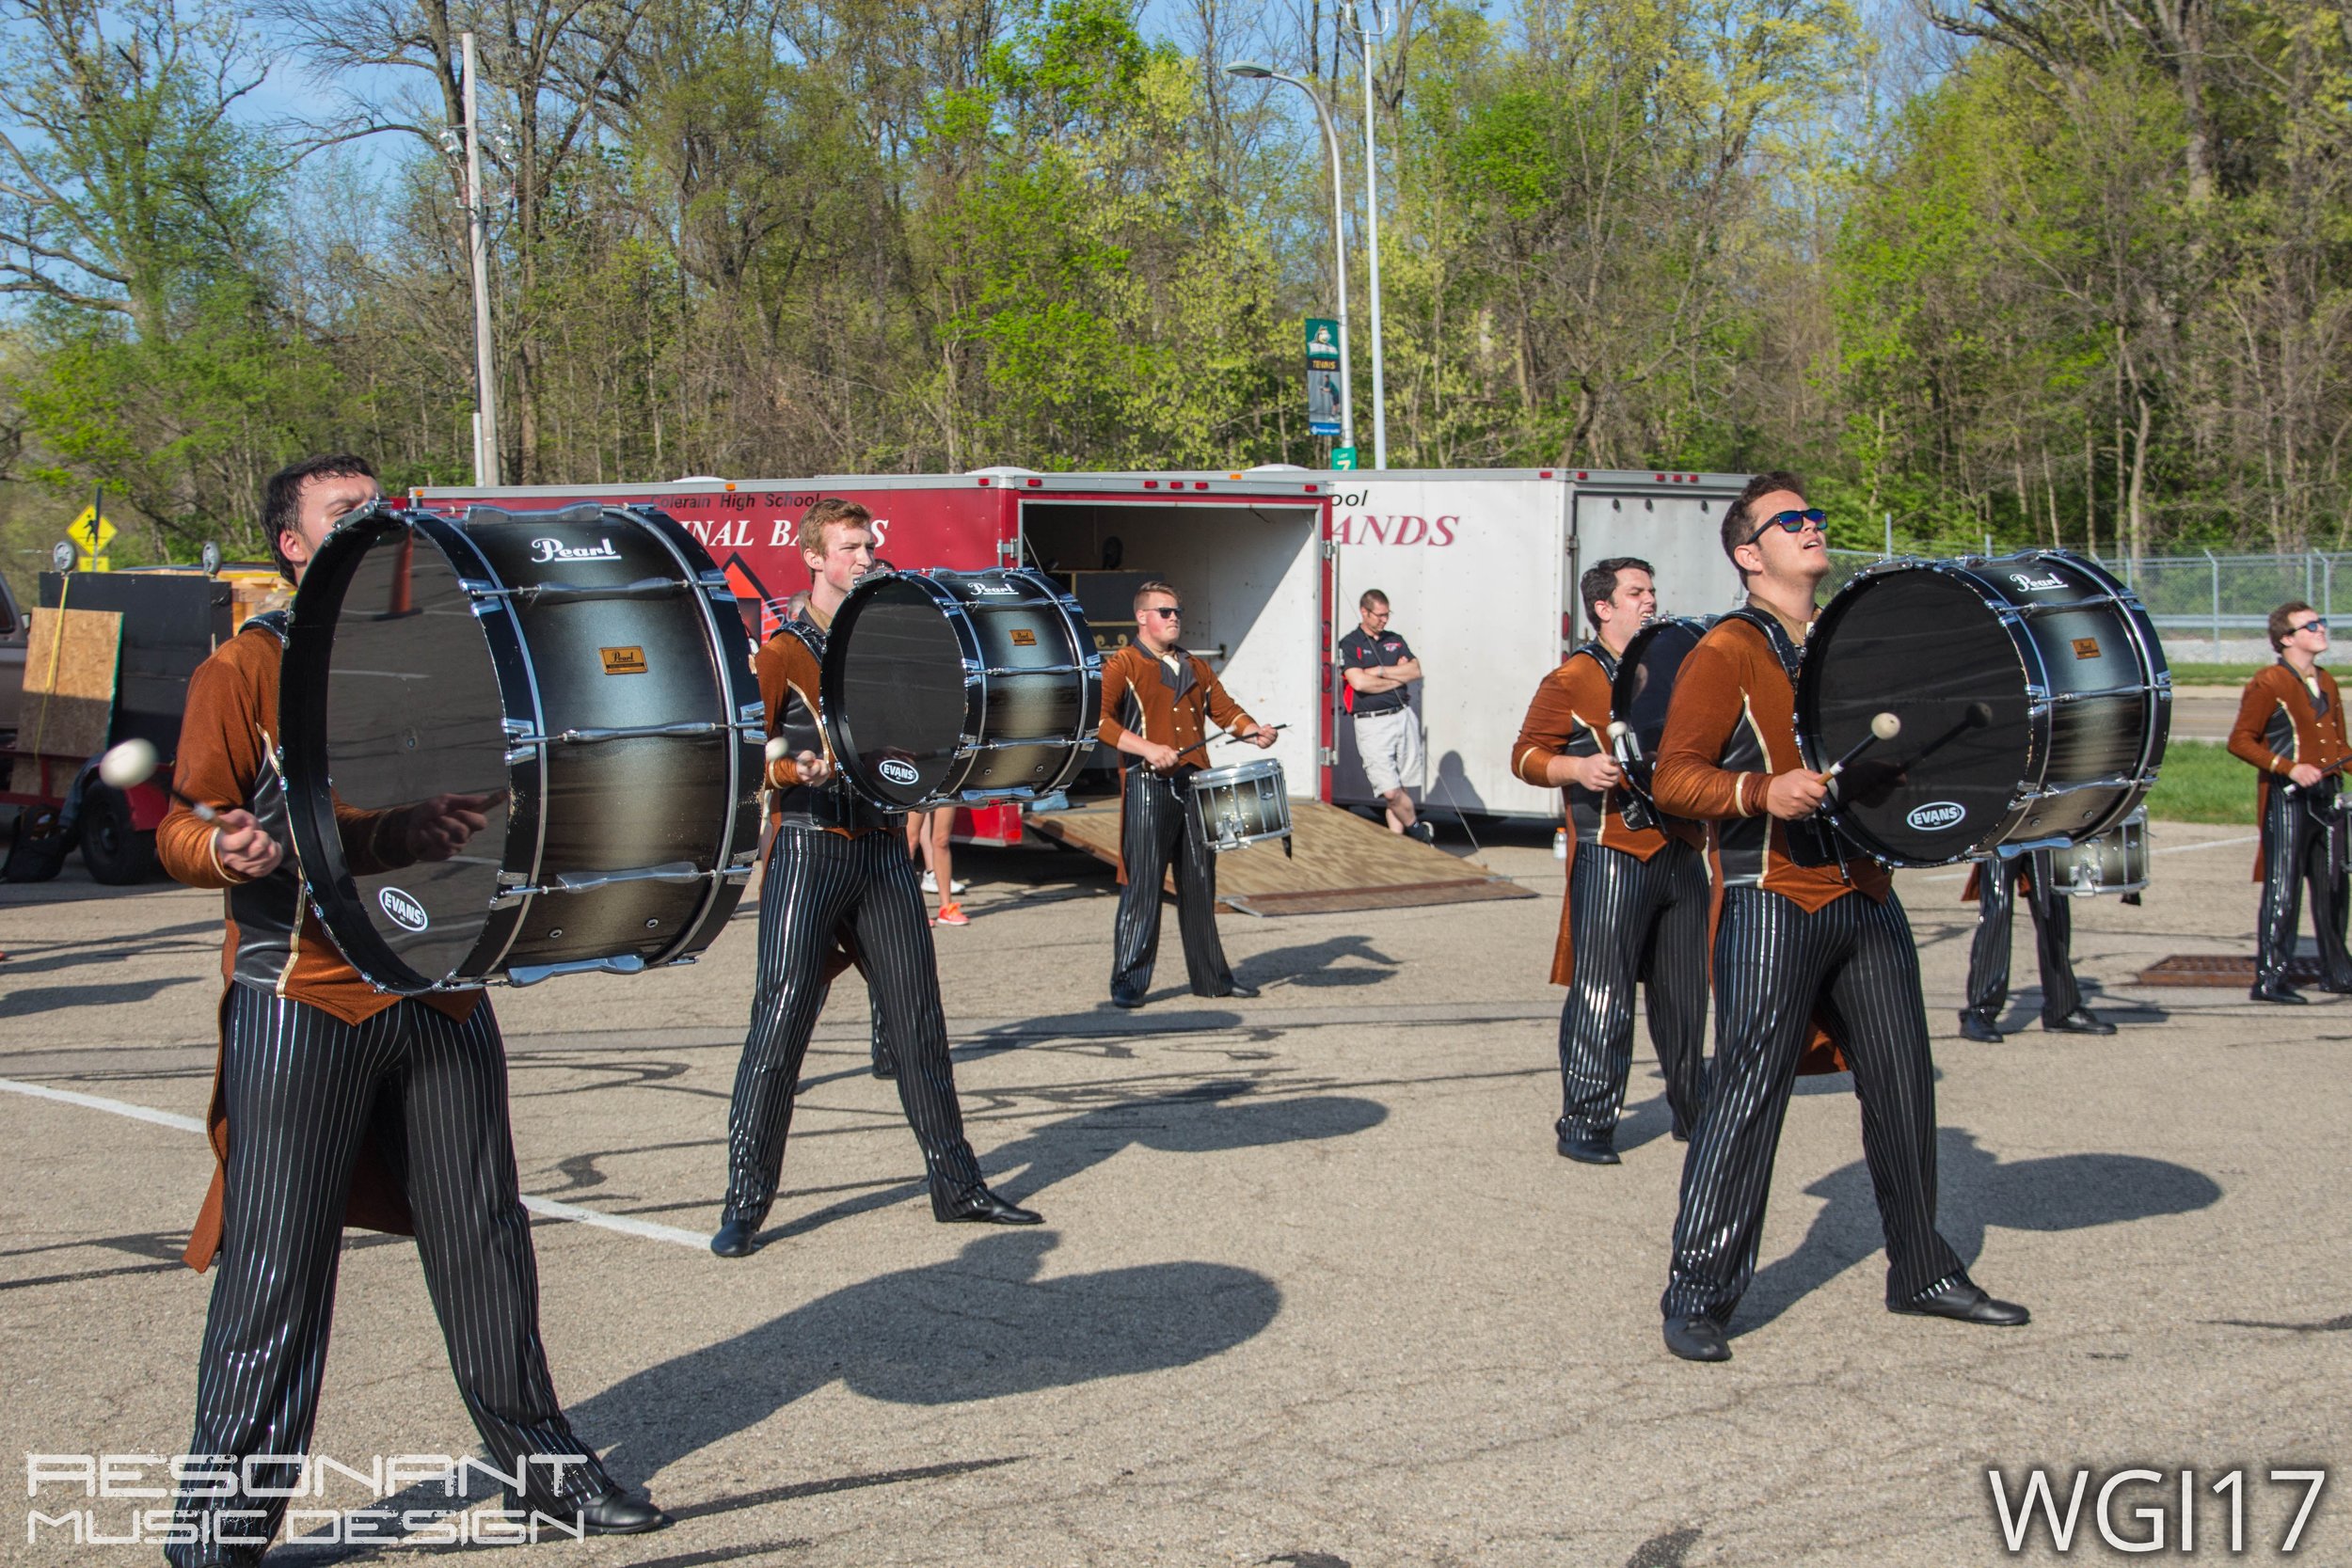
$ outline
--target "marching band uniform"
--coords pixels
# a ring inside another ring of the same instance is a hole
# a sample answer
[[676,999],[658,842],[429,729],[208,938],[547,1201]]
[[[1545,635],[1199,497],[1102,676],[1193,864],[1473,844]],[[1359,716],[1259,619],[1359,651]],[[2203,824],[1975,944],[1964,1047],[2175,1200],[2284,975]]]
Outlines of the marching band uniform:
[[2023,855],[1979,861],[1971,867],[1962,898],[1979,903],[1979,920],[1972,945],[1961,1026],[1964,1037],[1989,1044],[2002,1039],[1997,1022],[2007,1003],[2010,967],[2010,940],[2017,888],[2023,883],[2034,926],[2042,995],[2042,1021],[2044,1030],[2112,1036],[2115,1027],[2087,1008],[2071,963],[2071,899],[2057,885],[2054,859],[2046,850]]
[[[1586,1163],[1617,1164],[1613,1143],[1631,1069],[1635,983],[1642,983],[1650,1037],[1664,1073],[1674,1137],[1687,1141],[1705,1097],[1704,1026],[1708,995],[1707,932],[1711,894],[1696,825],[1669,818],[1665,826],[1629,827],[1623,810],[1631,798],[1622,785],[1600,793],[1572,783],[1561,786],[1568,810],[1570,863],[1550,980],[1568,988],[1558,1037],[1565,1107],[1556,1128],[1561,1153]],[[1549,762],[1564,754],[1580,757],[1604,752],[1617,658],[1597,639],[1580,647],[1539,684],[1513,751],[1513,769],[1523,781],[1548,789]]]
[[1717,1044],[1710,1089],[1686,1160],[1669,1283],[1661,1300],[1670,1349],[1697,1359],[1722,1359],[1721,1332],[1752,1278],[1775,1152],[1798,1066],[1820,1019],[1851,1066],[1862,1109],[1862,1137],[1889,1256],[1886,1298],[1891,1308],[1994,1323],[2024,1323],[2024,1310],[1993,1301],[1970,1284],[1961,1259],[1936,1228],[1934,1076],[1914,937],[1884,867],[1864,857],[1840,855],[1816,822],[1785,823],[1765,810],[1771,778],[1803,766],[1793,727],[1794,671],[1805,629],[1754,602],[1713,626],[1680,667],[1653,774],[1653,795],[1664,812],[1712,822],[1724,901],[1712,951]]
[[[1172,858],[1175,867],[1179,927],[1191,990],[1201,997],[1254,996],[1254,990],[1236,983],[1224,957],[1215,924],[1216,867],[1214,853],[1191,824],[1190,778],[1200,767],[1188,759],[1165,776],[1131,757],[1122,768],[1121,892],[1116,919],[1112,999],[1120,1007],[1140,1007],[1150,988],[1159,936],[1162,885]],[[1257,724],[1227,692],[1203,660],[1180,649],[1160,659],[1136,642],[1111,653],[1104,661],[1099,740],[1114,750],[1122,728],[1150,742],[1169,746],[1186,759],[1200,756],[1211,720],[1228,733],[1249,733]]]
[[[327,1348],[342,1230],[347,1223],[414,1235],[462,1397],[498,1469],[513,1475],[528,1463],[527,1494],[515,1502],[607,1532],[653,1528],[667,1518],[624,1494],[569,1426],[553,1389],[540,1336],[535,1259],[513,1151],[502,1042],[492,1010],[479,990],[407,998],[374,990],[340,956],[310,904],[291,844],[285,787],[276,752],[283,614],[250,621],[191,676],[173,785],[183,800],[249,811],[284,854],[269,875],[244,879],[221,863],[215,829],[181,803],[158,826],[158,859],[183,884],[226,891],[221,1042],[207,1121],[217,1166],[185,1256],[199,1272],[219,1259],[202,1342],[192,1454],[303,1455],[310,1440]],[[179,1519],[199,1526],[199,1540],[167,1547],[180,1568],[256,1562],[281,1522],[288,1498],[182,1496]],[[353,871],[364,875],[405,864],[409,813],[337,806],[338,825]],[[293,1465],[256,1465],[257,1481],[282,1491]]]
[[2282,658],[2248,682],[2227,749],[2259,770],[2258,807],[2262,840],[2253,877],[2262,883],[2256,981],[2251,993],[2257,1000],[2302,1000],[2289,979],[2299,921],[2302,886],[2308,883],[2324,990],[2352,992],[2352,956],[2346,949],[2345,823],[2336,806],[2341,786],[2332,779],[2308,791],[2283,787],[2286,774],[2298,763],[2327,768],[2351,754],[2338,684],[2327,668],[2315,666],[2307,682]]
[[922,1149],[936,1219],[1035,1224],[1040,1216],[1007,1203],[989,1190],[962,1127],[941,1002],[933,944],[915,870],[898,820],[854,793],[837,775],[816,786],[803,783],[796,755],[830,755],[818,719],[818,693],[827,628],[807,606],[762,646],[755,660],[770,736],[783,736],[788,752],[768,764],[774,833],[761,895],[757,978],[750,1026],[732,1094],[729,1120],[729,1181],[713,1250],[728,1258],[748,1255],[774,1199],[801,1072],[811,1034],[847,944],[867,976],[877,1015],[876,1061],[892,1064],[903,1110]]

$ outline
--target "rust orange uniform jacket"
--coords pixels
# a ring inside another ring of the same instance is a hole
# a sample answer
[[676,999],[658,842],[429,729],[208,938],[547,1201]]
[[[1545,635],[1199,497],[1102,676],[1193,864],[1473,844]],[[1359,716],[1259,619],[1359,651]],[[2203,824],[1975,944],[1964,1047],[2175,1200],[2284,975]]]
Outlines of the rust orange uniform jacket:
[[[1586,756],[1609,751],[1607,729],[1611,720],[1611,675],[1589,646],[1573,653],[1539,683],[1512,750],[1512,769],[1518,778],[1539,788],[1550,788],[1549,763],[1562,755]],[[1568,863],[1565,874],[1572,886],[1575,855],[1585,840],[1648,861],[1665,845],[1668,834],[1656,827],[1628,828],[1622,813],[1629,795],[1620,786],[1597,793],[1572,784],[1559,786],[1567,816]],[[1554,985],[1573,983],[1572,910],[1564,898],[1550,978]],[[1697,846],[1704,835],[1696,825],[1668,819],[1674,833]]]
[[[200,802],[220,810],[251,807],[275,768],[281,643],[266,627],[249,626],[213,654],[191,676],[173,784],[183,802]],[[357,1024],[402,1000],[367,984],[335,948],[306,896],[298,898],[298,919],[285,931],[243,933],[230,899],[223,951],[223,1015],[238,966],[242,941],[286,948],[271,982],[275,993]],[[225,868],[215,852],[215,830],[179,802],[157,829],[157,857],[170,876],[188,886],[231,890],[246,881]],[[184,1256],[192,1268],[207,1268],[219,1247],[226,1158],[235,1130],[227,1123],[218,1056],[206,1121],[216,1166]],[[406,1200],[389,1165],[363,1147],[346,1209],[347,1223],[411,1234]],[[399,863],[400,812],[364,812],[337,805],[345,853],[355,872],[380,870]],[[466,1018],[482,998],[477,990],[424,998],[452,1018]],[[292,850],[284,863],[275,876],[291,876]]]
[[[2228,743],[2229,752],[2258,769],[2257,822],[2264,820],[2271,791],[2297,763],[2327,768],[2352,753],[2352,744],[2348,744],[2340,691],[2332,673],[2319,667],[2308,686],[2283,659],[2257,673],[2246,686]],[[2263,856],[2257,849],[2252,879],[2259,882],[2264,876]]]
[[[1201,658],[1178,649],[1163,660],[1137,643],[1131,643],[1104,657],[1098,737],[1103,747],[1114,749],[1122,728],[1151,742],[1177,749],[1183,766],[1209,768],[1206,751],[1207,725],[1211,721],[1229,734],[1254,731],[1257,722],[1232,699]],[[1126,877],[1123,854],[1117,880],[1124,884]],[[1125,769],[1135,759],[1121,757],[1122,786]],[[1124,787],[1120,792],[1123,832]]]

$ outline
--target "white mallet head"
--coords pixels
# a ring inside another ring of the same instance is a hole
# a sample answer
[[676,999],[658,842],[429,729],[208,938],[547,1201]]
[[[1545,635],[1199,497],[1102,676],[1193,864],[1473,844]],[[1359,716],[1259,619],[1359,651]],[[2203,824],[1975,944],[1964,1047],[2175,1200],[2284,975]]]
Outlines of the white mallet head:
[[1900,733],[1901,725],[1899,717],[1892,713],[1883,711],[1875,715],[1870,722],[1870,732],[1875,738],[1881,741],[1892,740]]
[[157,749],[148,740],[135,738],[117,744],[103,754],[97,769],[101,780],[109,786],[119,790],[126,790],[148,781],[160,766]]
[[787,740],[780,735],[768,739],[765,748],[765,757],[770,762],[784,760],[790,755],[790,750]]
[[1607,727],[1607,734],[1613,740],[1624,737],[1629,731],[1629,725],[1624,721],[1613,721]]

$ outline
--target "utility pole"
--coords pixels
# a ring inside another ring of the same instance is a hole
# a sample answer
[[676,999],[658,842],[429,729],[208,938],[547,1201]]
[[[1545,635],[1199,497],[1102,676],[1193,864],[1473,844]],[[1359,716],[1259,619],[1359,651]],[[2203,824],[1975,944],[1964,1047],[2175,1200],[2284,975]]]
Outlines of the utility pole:
[[478,403],[474,417],[475,451],[474,455],[475,483],[480,486],[495,486],[501,482],[492,330],[489,300],[487,224],[482,188],[477,104],[477,62],[475,36],[470,30],[462,35],[463,83],[467,174],[467,195],[475,323]]
[[[1355,15],[1363,49],[1363,103],[1367,231],[1366,245],[1369,263],[1369,315],[1375,470],[1388,468],[1386,438],[1376,143],[1375,137],[1375,79],[1376,69],[1375,32],[1364,27],[1360,10]],[[1368,0],[1382,35],[1389,25],[1376,0]]]

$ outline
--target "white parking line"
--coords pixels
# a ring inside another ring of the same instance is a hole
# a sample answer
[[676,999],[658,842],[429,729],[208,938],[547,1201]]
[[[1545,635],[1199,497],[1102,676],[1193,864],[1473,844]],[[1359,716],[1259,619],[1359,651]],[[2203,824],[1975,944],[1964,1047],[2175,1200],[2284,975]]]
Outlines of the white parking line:
[[[521,1199],[526,1210],[545,1217],[578,1223],[645,1239],[704,1250],[708,1239],[702,1234],[639,1218],[609,1214],[569,1203],[526,1195]],[[198,1134],[206,1130],[199,1119],[103,1097],[20,1081],[0,1079],[0,1090],[103,1112]]]

